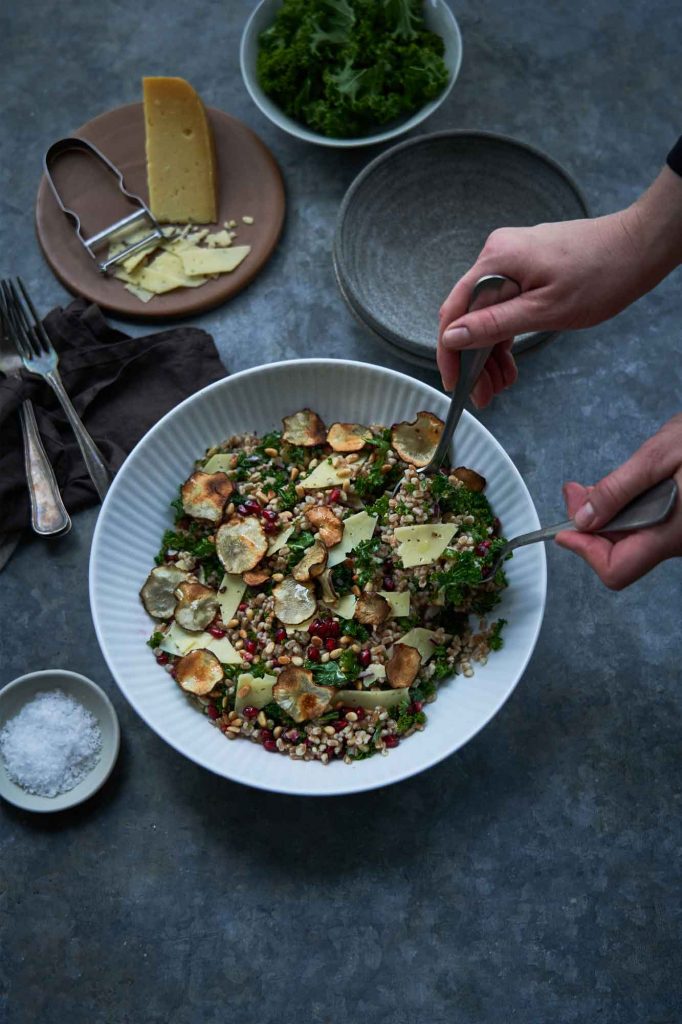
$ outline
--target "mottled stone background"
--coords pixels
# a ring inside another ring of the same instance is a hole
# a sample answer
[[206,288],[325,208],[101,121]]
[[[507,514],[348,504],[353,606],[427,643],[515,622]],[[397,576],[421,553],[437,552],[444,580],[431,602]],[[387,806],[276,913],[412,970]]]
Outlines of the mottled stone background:
[[[219,1022],[424,1024],[677,1024],[682,1018],[680,737],[680,563],[664,565],[624,594],[607,593],[581,562],[550,546],[548,611],[535,656],[513,697],[493,722],[461,752],[421,777],[382,792],[328,801],[270,797],[211,776],[176,755],[143,724],[122,699],[99,653],[89,614],[86,567],[95,511],[77,516],[72,536],[53,545],[29,539],[0,576],[0,683],[36,667],[59,666],[88,674],[108,691],[120,715],[124,743],[115,775],[99,796],[79,810],[53,818],[32,817],[3,805],[0,822],[0,1020],[9,1024],[215,1024]],[[347,186],[374,151],[338,153],[297,143],[264,122],[242,88],[237,57],[239,34],[252,4],[233,2],[29,0],[6,5],[0,17],[2,108],[0,260],[3,274],[21,272],[44,310],[68,298],[41,259],[33,234],[32,213],[42,154],[51,141],[108,108],[139,99],[142,73],[178,74],[190,79],[208,102],[242,117],[270,144],[285,173],[289,206],[282,244],[264,273],[231,304],[196,321],[213,332],[225,362],[233,371],[269,360],[324,353],[376,362],[410,372],[354,324],[335,287],[329,253],[336,210]],[[679,97],[682,8],[671,0],[623,4],[610,0],[453,0],[464,38],[464,64],[454,92],[426,129],[475,128],[507,132],[547,150],[575,175],[595,212],[607,212],[631,201],[652,179],[682,127]],[[570,477],[590,482],[617,464],[682,404],[680,274],[614,321],[524,356],[519,384],[480,416],[518,463],[545,522],[561,515],[561,482]]]

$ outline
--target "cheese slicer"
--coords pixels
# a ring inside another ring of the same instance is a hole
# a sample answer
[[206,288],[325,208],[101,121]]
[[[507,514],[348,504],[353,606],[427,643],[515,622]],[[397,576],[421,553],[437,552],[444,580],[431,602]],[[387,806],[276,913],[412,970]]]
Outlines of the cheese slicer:
[[[110,268],[118,265],[156,239],[163,238],[163,231],[148,206],[141,197],[126,188],[122,173],[97,147],[83,138],[74,136],[61,139],[51,145],[45,155],[43,163],[47,182],[61,210],[73,222],[77,237],[89,256],[94,260],[100,273],[107,273]],[[84,234],[79,214],[65,203],[55,183],[53,175],[56,163],[67,154],[75,151],[97,161],[115,177],[119,191],[135,209],[128,215],[88,237]],[[124,236],[133,229],[142,227],[145,223],[149,225],[149,234],[105,259],[98,259],[95,250],[116,235]]]

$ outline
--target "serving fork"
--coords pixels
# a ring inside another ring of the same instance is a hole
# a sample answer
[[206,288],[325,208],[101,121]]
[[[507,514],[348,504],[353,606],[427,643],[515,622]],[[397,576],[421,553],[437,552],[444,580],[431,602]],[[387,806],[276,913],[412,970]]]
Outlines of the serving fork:
[[26,370],[44,378],[53,390],[61,405],[77,441],[88,472],[95,486],[100,500],[104,499],[111,482],[111,477],[99,449],[82,423],[64,387],[58,371],[58,356],[21,279],[17,277],[16,281],[3,280],[0,285],[11,335]]
[[[24,399],[19,409],[24,451],[24,462],[30,500],[32,529],[42,536],[65,535],[71,528],[71,520],[61,498],[57,482],[43,445],[39,432],[31,399]],[[10,335],[10,328],[3,293],[0,297],[0,371],[7,377],[19,377],[22,362]]]

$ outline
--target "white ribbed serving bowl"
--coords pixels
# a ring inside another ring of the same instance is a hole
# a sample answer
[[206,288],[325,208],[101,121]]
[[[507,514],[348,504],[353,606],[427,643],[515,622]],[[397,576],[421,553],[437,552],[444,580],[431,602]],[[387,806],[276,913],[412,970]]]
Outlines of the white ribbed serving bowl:
[[[325,796],[358,792],[398,782],[432,766],[462,746],[492,718],[508,698],[525,670],[540,631],[546,595],[546,562],[543,544],[521,549],[507,565],[509,585],[495,614],[507,619],[503,650],[495,654],[469,678],[458,676],[442,682],[437,702],[428,706],[428,727],[388,753],[351,765],[293,761],[245,741],[230,742],[202,715],[156,662],[146,643],[153,627],[138,598],[165,529],[172,525],[169,504],[205,449],[240,431],[264,432],[280,427],[281,417],[308,405],[328,423],[336,420],[392,424],[426,409],[445,417],[449,399],[427,385],[392,370],[351,361],[310,359],[276,363],[238,373],[203,389],[167,414],[136,446],[117,475],[103,505],[95,531],[90,560],[90,599],[95,628],[104,657],[122,692],[149,726],[180,753],[215,773],[258,788],[290,794]],[[488,479],[487,494],[508,537],[540,526],[531,497],[517,469],[497,441],[477,420],[465,412],[455,435],[456,463],[473,467]]]

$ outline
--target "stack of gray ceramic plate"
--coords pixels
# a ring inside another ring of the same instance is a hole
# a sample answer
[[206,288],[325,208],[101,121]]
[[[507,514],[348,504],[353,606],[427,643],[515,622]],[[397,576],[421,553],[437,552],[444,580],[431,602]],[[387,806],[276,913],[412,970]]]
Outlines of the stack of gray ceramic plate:
[[[573,180],[555,161],[530,146],[504,136],[482,132],[454,131],[424,135],[397,145],[376,158],[355,179],[345,196],[339,212],[333,251],[335,272],[342,294],[354,315],[405,359],[431,370],[435,365],[438,309],[458,278],[472,266],[490,232],[502,226],[524,226],[587,216],[587,204]],[[515,342],[515,350],[520,351],[552,336],[546,333],[520,336]]]

